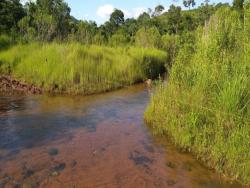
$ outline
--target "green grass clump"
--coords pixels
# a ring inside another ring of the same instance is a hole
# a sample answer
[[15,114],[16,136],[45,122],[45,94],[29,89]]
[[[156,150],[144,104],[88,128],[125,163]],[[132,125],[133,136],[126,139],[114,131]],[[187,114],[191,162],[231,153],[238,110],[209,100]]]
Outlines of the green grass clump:
[[250,33],[248,27],[250,23],[250,17],[249,10],[246,10],[245,21],[243,22],[238,12],[223,7],[210,20],[210,21],[201,31],[197,31],[196,51],[190,56],[190,52],[184,48],[179,53],[170,73],[169,82],[167,86],[159,85],[156,94],[152,97],[151,102],[145,114],[145,120],[151,125],[157,133],[170,135],[175,143],[183,148],[196,153],[199,159],[203,160],[207,165],[214,168],[219,172],[225,174],[232,179],[236,179],[246,184],[250,184]]
[[0,54],[0,71],[3,74],[7,74],[10,68],[12,76],[17,79],[34,85],[42,88],[46,91],[50,91],[74,94],[88,94],[101,92],[110,90],[140,82],[148,78],[154,78],[164,71],[164,67],[167,57],[166,53],[155,49],[129,48],[114,48],[99,46],[84,46],[76,43],[66,44],[59,44],[55,43],[49,44],[42,44],[35,43],[27,45],[18,45],[6,51],[2,51]]
[[12,42],[11,38],[6,35],[0,35],[0,50],[2,50],[8,48],[12,43]]

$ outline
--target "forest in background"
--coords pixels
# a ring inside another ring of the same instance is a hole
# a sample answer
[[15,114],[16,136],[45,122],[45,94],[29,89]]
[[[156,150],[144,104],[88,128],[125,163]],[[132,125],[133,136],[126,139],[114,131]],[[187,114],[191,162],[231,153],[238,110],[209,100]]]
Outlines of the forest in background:
[[[34,41],[41,42],[78,42],[85,45],[93,44],[100,45],[109,45],[114,47],[128,45],[135,45],[140,47],[157,48],[174,51],[174,47],[168,45],[175,45],[178,43],[180,47],[184,42],[193,41],[193,36],[194,32],[198,27],[202,27],[210,17],[213,14],[221,7],[230,7],[230,5],[221,3],[210,5],[208,0],[194,9],[195,3],[193,0],[184,1],[184,5],[190,10],[184,10],[180,7],[172,5],[166,11],[163,6],[159,5],[143,13],[137,18],[131,18],[125,19],[124,14],[121,10],[115,9],[111,15],[109,20],[103,24],[99,26],[93,21],[86,21],[78,20],[70,15],[70,7],[62,0],[38,0],[35,2],[31,1],[23,5],[17,0],[2,0],[0,3],[0,32],[1,36],[0,40],[2,48],[11,43],[26,43]],[[236,0],[233,7],[236,9],[243,9],[243,4],[242,0]]]

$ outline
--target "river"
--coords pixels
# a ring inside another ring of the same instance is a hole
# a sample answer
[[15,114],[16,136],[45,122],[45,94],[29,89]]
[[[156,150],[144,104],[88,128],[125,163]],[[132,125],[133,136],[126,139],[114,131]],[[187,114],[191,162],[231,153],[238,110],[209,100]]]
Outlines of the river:
[[100,188],[162,188],[169,187],[188,188],[231,188],[240,187],[237,183],[227,183],[222,177],[205,167],[190,154],[181,152],[165,138],[160,138],[153,135],[144,123],[143,114],[149,100],[150,92],[142,85],[137,85],[109,93],[84,97],[80,96],[50,96],[0,95],[0,188]]

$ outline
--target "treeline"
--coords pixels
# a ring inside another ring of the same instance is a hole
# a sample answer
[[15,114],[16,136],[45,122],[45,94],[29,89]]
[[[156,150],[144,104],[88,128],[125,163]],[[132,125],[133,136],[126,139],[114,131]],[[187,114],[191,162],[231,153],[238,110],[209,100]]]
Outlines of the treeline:
[[[7,37],[1,36],[0,41],[2,47],[6,45],[11,41],[24,43],[32,41],[46,42],[57,41],[63,42],[66,41],[76,41],[85,44],[91,44],[116,46],[125,45],[135,45],[143,47],[153,47],[167,49],[172,48],[171,44],[176,43],[177,36],[182,36],[182,40],[177,40],[180,42],[191,39],[191,32],[195,31],[199,26],[203,26],[213,13],[221,7],[230,7],[230,5],[220,3],[216,5],[209,5],[207,0],[197,8],[190,10],[190,8],[196,4],[193,0],[188,0],[183,2],[186,7],[189,7],[189,10],[182,10],[181,7],[171,5],[169,10],[164,10],[164,6],[160,5],[141,14],[137,19],[133,18],[125,19],[124,13],[116,8],[111,15],[109,20],[102,25],[98,26],[94,21],[79,21],[70,15],[70,7],[62,0],[38,0],[35,2],[31,1],[22,6],[19,0],[1,0],[0,5],[0,34],[9,36]],[[235,0],[234,7],[241,9],[243,5],[242,0]]]

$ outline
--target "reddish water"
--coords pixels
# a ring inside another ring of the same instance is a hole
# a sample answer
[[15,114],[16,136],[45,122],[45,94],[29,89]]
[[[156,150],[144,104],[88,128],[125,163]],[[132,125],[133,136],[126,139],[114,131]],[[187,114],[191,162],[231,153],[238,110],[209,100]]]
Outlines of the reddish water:
[[178,151],[169,141],[162,138],[154,138],[143,122],[143,114],[149,98],[148,91],[140,85],[107,94],[85,97],[58,97],[36,96],[0,96],[0,188],[99,188],[139,188],[192,187],[218,188],[241,187],[236,184],[230,184],[214,173],[204,167],[190,155]]

